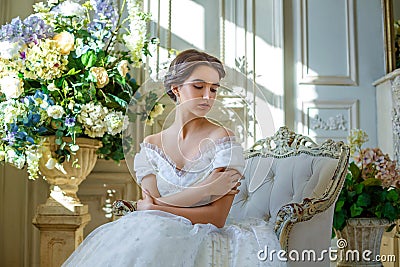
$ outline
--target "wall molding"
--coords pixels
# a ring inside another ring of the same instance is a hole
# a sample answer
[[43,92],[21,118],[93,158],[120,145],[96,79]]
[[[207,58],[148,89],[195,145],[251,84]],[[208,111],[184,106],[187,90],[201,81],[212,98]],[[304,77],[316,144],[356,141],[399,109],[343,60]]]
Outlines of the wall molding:
[[309,61],[308,62],[309,55],[308,32],[308,0],[302,0],[300,7],[300,29],[301,43],[300,41],[301,49],[301,61],[302,67],[300,84],[323,85],[345,85],[356,86],[357,84],[356,50],[355,49],[356,45],[355,26],[355,7],[354,0],[346,0],[346,31],[347,35],[346,39],[347,51],[346,49],[347,69],[347,73],[345,76],[331,75],[314,75],[310,74]]
[[[349,134],[351,129],[355,128],[359,128],[359,121],[358,100],[345,100],[337,101],[316,100],[312,101],[306,101],[302,103],[302,116],[303,134],[319,139],[326,139],[330,138],[336,140],[345,140]],[[328,116],[320,116],[319,113],[315,116],[310,115],[310,110],[325,111],[334,111],[340,110],[340,112],[333,113]],[[322,122],[319,125],[315,120]]]

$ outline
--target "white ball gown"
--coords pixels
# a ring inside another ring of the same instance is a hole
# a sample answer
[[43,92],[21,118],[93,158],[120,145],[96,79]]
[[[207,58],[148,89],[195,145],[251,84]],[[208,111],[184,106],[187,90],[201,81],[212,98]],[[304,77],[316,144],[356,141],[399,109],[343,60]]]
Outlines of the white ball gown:
[[[275,266],[287,266],[276,259],[259,260],[258,251],[266,247],[270,250],[279,250],[280,246],[272,226],[261,219],[252,218],[238,222],[229,219],[222,229],[210,224],[193,224],[186,218],[162,211],[151,210],[132,212],[115,221],[103,225],[92,231],[62,266],[147,266],[177,266],[181,267],[196,266],[230,266],[234,267]],[[205,179],[214,168],[223,167],[235,168],[243,174],[245,161],[243,157],[243,149],[234,137],[225,137],[215,141],[209,146],[204,146],[202,153],[181,170],[177,169],[171,158],[155,145],[142,142],[140,152],[135,155],[134,167],[139,184],[144,176],[152,173],[156,175],[157,183],[160,194],[164,196],[178,192]]]

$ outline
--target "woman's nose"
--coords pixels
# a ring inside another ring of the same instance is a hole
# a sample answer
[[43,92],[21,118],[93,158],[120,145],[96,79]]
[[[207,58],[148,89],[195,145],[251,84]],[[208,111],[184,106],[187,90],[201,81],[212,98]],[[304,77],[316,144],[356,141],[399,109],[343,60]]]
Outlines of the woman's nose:
[[203,94],[203,99],[209,99],[210,97],[210,91],[208,87],[206,87]]

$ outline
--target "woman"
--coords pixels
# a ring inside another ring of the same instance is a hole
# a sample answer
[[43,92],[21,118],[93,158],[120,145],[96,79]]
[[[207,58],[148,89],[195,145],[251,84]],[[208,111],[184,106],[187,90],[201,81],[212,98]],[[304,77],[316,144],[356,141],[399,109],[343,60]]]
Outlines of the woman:
[[176,102],[175,119],[171,126],[159,133],[146,137],[141,146],[140,152],[135,156],[134,167],[138,181],[143,191],[143,199],[137,202],[137,210],[114,222],[99,227],[89,235],[63,266],[256,266],[260,265],[273,266],[281,266],[278,262],[261,262],[257,257],[258,251],[266,246],[270,249],[279,249],[279,244],[270,226],[263,221],[255,219],[224,227],[238,185],[243,173],[244,165],[243,150],[231,131],[208,120],[205,116],[213,105],[216,98],[220,80],[226,75],[222,63],[216,58],[203,52],[191,49],[180,53],[171,64],[164,82],[168,95]]

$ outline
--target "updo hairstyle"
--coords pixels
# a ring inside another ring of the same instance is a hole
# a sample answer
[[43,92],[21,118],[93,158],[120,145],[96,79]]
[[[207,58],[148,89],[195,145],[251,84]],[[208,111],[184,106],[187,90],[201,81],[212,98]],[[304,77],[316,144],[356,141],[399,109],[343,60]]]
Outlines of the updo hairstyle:
[[167,93],[174,102],[178,101],[177,100],[176,95],[173,93],[172,88],[173,85],[178,85],[183,84],[187,80],[197,66],[204,65],[214,68],[218,73],[220,79],[224,78],[226,74],[222,62],[217,58],[204,52],[199,51],[194,49],[188,49],[178,54],[175,59],[171,63],[169,69],[164,79],[164,86]]

